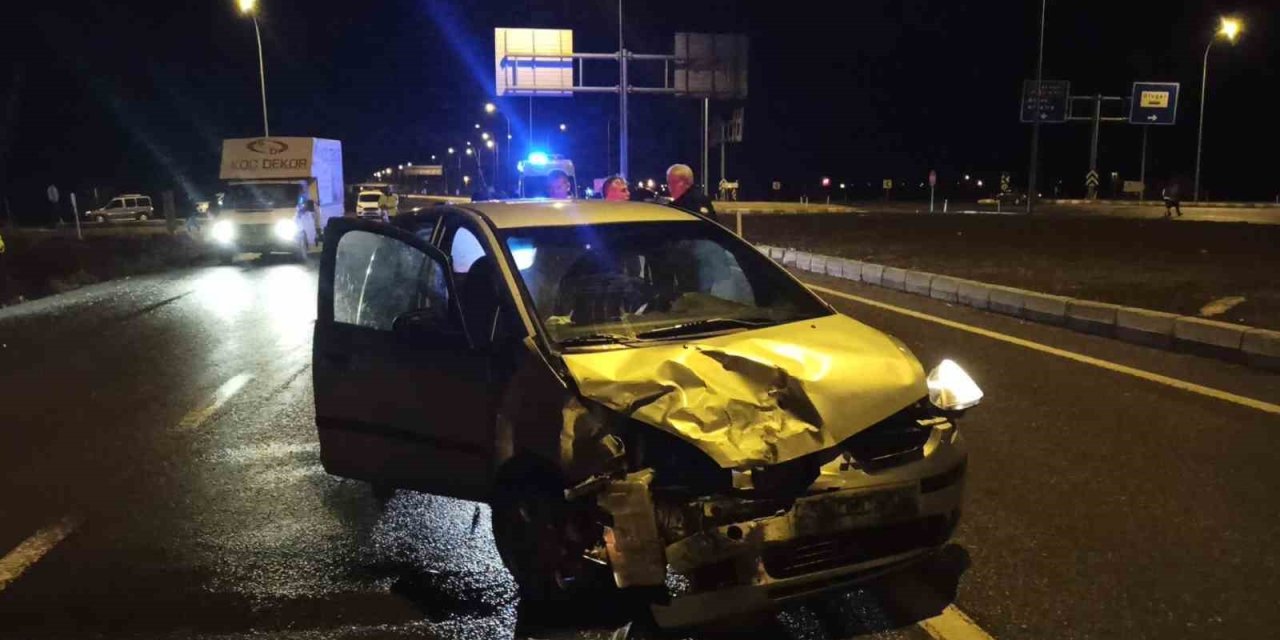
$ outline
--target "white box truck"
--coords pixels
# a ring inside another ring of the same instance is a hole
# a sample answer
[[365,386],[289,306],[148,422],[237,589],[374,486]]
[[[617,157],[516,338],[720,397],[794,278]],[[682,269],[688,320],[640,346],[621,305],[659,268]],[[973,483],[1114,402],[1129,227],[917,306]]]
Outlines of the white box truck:
[[211,240],[219,245],[224,262],[228,262],[241,252],[289,252],[305,260],[308,248],[318,244],[328,220],[344,215],[344,193],[341,142],[336,140],[304,137],[272,137],[224,140],[220,177],[225,183],[225,197],[209,232]]

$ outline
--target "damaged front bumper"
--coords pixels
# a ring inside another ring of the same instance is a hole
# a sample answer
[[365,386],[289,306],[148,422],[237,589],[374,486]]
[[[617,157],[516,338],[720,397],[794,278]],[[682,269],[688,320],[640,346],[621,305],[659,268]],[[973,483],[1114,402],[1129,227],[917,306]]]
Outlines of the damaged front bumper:
[[[769,515],[759,516],[761,505],[770,510],[769,500],[730,496],[705,497],[677,506],[681,514],[672,518],[659,499],[656,521],[665,544],[665,567],[652,567],[656,553],[626,555],[610,549],[615,572],[652,580],[656,569],[665,569],[670,602],[653,605],[655,620],[665,628],[689,626],[765,607],[775,603],[878,577],[921,559],[946,544],[959,519],[967,454],[962,439],[952,424],[936,425],[920,459],[887,469],[867,472],[839,456],[824,465],[818,478],[803,497],[778,502],[778,508]],[[625,530],[608,532],[612,539],[631,537]],[[757,517],[739,518],[743,511],[754,511]]]

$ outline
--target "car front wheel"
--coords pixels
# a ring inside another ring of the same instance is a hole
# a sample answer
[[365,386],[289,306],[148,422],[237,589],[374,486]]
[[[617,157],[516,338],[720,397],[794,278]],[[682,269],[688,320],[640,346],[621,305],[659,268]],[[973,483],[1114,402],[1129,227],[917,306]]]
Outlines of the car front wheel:
[[149,218],[148,214],[144,213],[140,213],[137,217],[138,222],[139,221],[147,221]]

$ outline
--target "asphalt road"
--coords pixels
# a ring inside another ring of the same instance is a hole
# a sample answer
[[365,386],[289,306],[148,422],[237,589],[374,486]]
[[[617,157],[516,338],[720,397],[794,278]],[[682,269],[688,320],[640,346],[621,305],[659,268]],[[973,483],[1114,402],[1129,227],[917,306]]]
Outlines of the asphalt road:
[[[625,611],[594,603],[556,612],[520,608],[494,550],[484,506],[401,491],[383,510],[362,485],[329,477],[320,468],[314,433],[309,363],[315,280],[314,266],[259,261],[118,281],[0,310],[0,616],[0,638],[524,638],[608,638],[629,621]],[[1280,623],[1280,552],[1268,543],[1280,534],[1280,451],[1271,445],[1280,416],[891,310],[826,294],[841,310],[902,338],[927,365],[948,356],[966,365],[988,394],[962,425],[972,450],[966,512],[955,543],[937,561],[902,579],[819,598],[742,625],[749,635],[776,638],[974,638],[978,632],[916,625],[951,602],[995,638],[1071,638],[1268,637]],[[1280,403],[1278,377],[1215,361],[1152,350],[806,274],[812,284],[1271,403]]]

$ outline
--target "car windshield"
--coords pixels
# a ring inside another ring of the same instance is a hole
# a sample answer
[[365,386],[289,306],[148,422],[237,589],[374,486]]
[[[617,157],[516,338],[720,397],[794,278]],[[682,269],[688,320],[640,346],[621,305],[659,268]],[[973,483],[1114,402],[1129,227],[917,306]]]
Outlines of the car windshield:
[[359,202],[364,202],[368,203],[370,202],[377,203],[380,199],[380,194],[374,193],[368,193],[366,194],[361,194],[358,198]]
[[769,260],[721,228],[701,222],[632,223],[511,229],[502,235],[532,300],[533,307],[554,341],[563,345],[625,343],[638,340],[669,339],[786,323],[828,314],[826,307]]
[[303,193],[301,184],[234,184],[228,186],[223,202],[223,208],[241,210],[286,208],[298,206],[301,202]]

